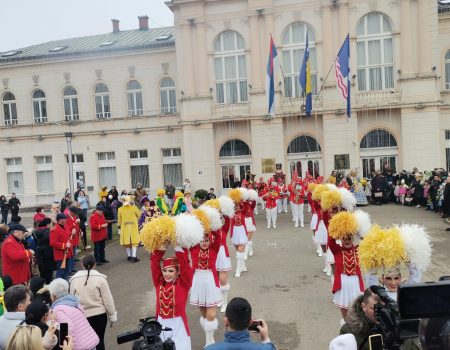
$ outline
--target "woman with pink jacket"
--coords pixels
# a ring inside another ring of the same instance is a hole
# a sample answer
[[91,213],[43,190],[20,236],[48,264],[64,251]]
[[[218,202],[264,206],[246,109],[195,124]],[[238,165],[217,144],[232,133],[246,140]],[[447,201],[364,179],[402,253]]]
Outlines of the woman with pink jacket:
[[52,304],[51,308],[56,316],[58,323],[68,323],[68,333],[73,339],[74,343],[73,350],[88,350],[95,349],[99,342],[99,338],[89,323],[80,304],[79,299],[75,296],[69,294],[69,285],[67,281],[61,278],[57,278],[51,282],[48,288],[52,300]]

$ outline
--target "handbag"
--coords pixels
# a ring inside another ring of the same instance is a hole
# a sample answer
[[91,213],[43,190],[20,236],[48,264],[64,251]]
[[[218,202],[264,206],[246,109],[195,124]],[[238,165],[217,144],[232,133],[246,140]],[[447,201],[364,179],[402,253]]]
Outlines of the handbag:
[[374,192],[374,197],[377,198],[382,198],[383,196],[383,192]]

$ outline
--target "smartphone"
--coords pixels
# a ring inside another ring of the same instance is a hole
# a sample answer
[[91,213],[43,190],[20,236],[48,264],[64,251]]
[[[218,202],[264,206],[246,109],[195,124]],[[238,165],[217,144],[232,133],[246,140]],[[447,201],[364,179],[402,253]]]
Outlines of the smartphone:
[[68,323],[60,323],[59,336],[59,346],[63,346],[67,336],[68,336]]
[[383,342],[382,335],[380,334],[376,334],[374,335],[370,335],[369,338],[369,349],[372,350],[382,350],[383,348]]
[[263,327],[262,326],[262,322],[260,321],[252,321],[251,325],[248,328],[249,331],[252,332],[257,332],[259,333],[258,325],[259,326]]

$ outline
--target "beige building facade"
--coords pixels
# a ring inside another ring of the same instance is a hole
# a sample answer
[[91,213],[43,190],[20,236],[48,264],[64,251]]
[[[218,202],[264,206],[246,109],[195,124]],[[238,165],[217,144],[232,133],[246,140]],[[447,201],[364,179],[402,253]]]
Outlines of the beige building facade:
[[[0,193],[17,192],[28,206],[60,198],[69,185],[67,133],[72,133],[71,144],[74,156],[74,183],[86,187],[93,198],[102,185],[116,185],[119,190],[133,188],[140,182],[153,193],[169,181],[180,187],[184,179],[189,178],[194,189],[215,187],[221,193],[248,172],[268,179],[274,163],[281,163],[289,179],[294,168],[304,177],[305,172],[327,176],[333,170],[357,169],[363,177],[387,163],[397,170],[417,168],[423,171],[450,165],[450,9],[436,1],[388,0],[309,1],[305,0],[174,0],[166,4],[174,12],[175,22],[172,28],[148,29],[148,17],[139,17],[139,29],[122,32],[114,19],[112,33],[41,44],[0,54],[0,97],[2,105],[0,135]],[[333,61],[348,32],[350,35],[352,116],[348,120],[345,115],[345,104],[336,87]],[[301,108],[304,103],[298,77],[308,31],[314,94],[313,115],[307,118]],[[269,117],[265,87],[269,42],[271,34],[277,48],[279,65],[276,69],[275,118]]]

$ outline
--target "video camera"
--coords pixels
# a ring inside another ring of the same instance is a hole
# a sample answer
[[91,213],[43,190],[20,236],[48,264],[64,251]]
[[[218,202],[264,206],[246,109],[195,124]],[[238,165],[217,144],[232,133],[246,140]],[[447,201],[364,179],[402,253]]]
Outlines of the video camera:
[[375,305],[375,317],[378,322],[370,337],[372,350],[397,350],[405,340],[414,338],[419,339],[424,350],[445,349],[450,350],[450,277],[442,277],[439,282],[415,284],[400,286],[398,293],[398,303],[389,297],[383,287],[377,286],[370,286],[371,291],[379,297],[380,302]]
[[[160,335],[162,331],[172,331],[172,329],[167,327],[163,328],[161,324],[152,316],[140,319],[140,323],[137,330],[133,331],[128,331],[117,335],[117,343],[121,344],[135,340],[134,341],[132,349],[135,350],[176,350],[175,344],[171,338],[170,338],[162,342]],[[143,337],[143,339],[139,338]]]

